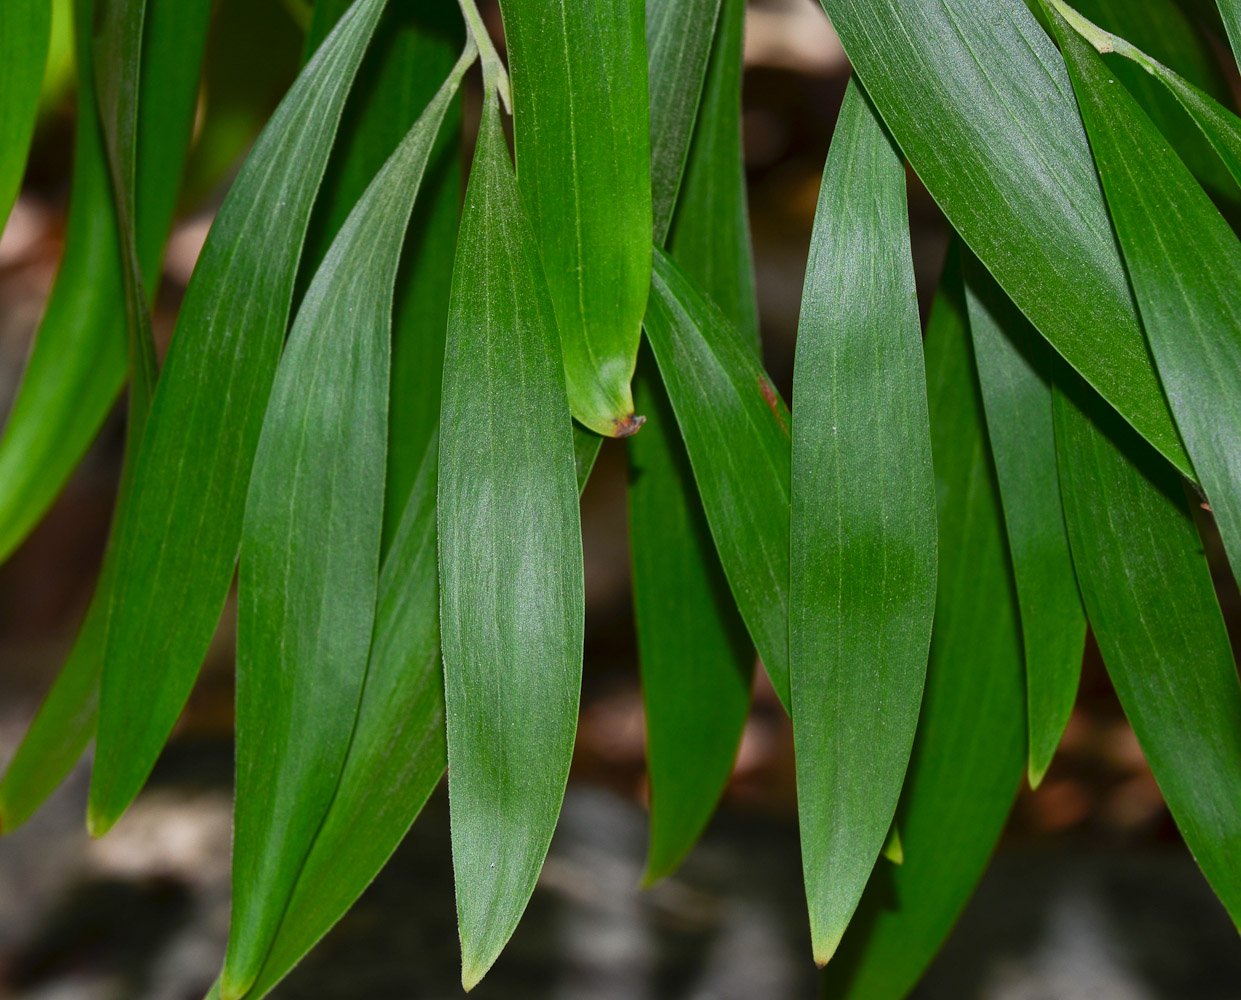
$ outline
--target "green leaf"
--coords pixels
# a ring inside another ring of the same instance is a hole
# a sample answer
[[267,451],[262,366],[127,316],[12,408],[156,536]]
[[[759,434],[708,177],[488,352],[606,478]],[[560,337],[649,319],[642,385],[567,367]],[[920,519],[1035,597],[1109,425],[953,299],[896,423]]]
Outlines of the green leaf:
[[495,92],[487,97],[458,240],[444,371],[438,511],[442,632],[450,771],[449,786],[454,868],[463,963],[462,982],[467,991],[483,977],[512,933],[533,891],[561,806],[576,731],[584,627],[582,555],[572,436],[552,303],[542,279],[537,244],[523,212],[502,131]]
[[662,245],[667,238],[687,161],[715,35],[722,0],[648,0],[646,7],[646,36],[649,66],[652,201],[655,243]]
[[1117,694],[1186,843],[1235,923],[1241,923],[1241,726],[1241,686],[1205,558],[1178,476],[1121,422],[1069,371],[1056,369],[1055,424],[1066,519],[1077,573],[1089,618]]
[[1028,691],[1029,781],[1033,788],[1041,782],[1064,732],[1076,698],[1083,655],[1086,623],[1073,566],[1060,496],[1052,412],[1052,352],[972,254],[967,256],[964,268],[969,319],[992,451],[1004,507],[1004,517],[1020,609]]
[[[385,507],[384,546],[391,542],[428,441],[438,425],[444,335],[461,194],[461,108],[459,97],[450,105],[427,170],[406,239],[397,290],[392,337],[392,389],[389,402],[388,481]],[[341,127],[311,222],[301,273],[307,283],[337,230],[371,178],[435,94],[453,66],[462,47],[462,18],[455,0],[433,0],[427,3],[394,5],[384,14],[344,110]],[[316,3],[306,48],[315,49],[348,7],[347,0],[322,0]]]
[[974,374],[958,267],[954,253],[932,310],[926,334],[926,369],[939,516],[939,568],[936,613],[921,719],[896,821],[907,850],[903,864],[878,866],[850,928],[825,973],[826,995],[834,1000],[898,1000],[908,994],[946,938],[983,871],[1010,810],[1026,761],[1024,686],[1016,602],[1007,556],[999,494],[989,456],[982,403]]
[[10,211],[20,189],[38,110],[40,91],[48,56],[51,33],[52,0],[6,0],[0,7],[0,232],[4,229]]
[[[127,372],[124,279],[108,167],[95,106],[92,48],[93,5],[78,0],[75,16],[85,33],[78,43],[79,85],[74,164],[65,248],[58,275],[0,443],[0,562],[10,555],[44,514],[81,458],[113,404]],[[187,152],[210,7],[210,0],[150,0],[137,140],[137,249],[146,287],[154,289]]]
[[[94,107],[93,64],[89,35],[93,19],[90,4],[82,4],[77,15],[79,64],[84,79],[79,99],[91,112],[79,120],[79,144],[67,252],[57,289],[76,288],[90,292],[86,299],[54,292],[52,302],[81,305],[87,314],[77,314],[72,321],[94,324],[78,328],[93,339],[75,342],[85,356],[68,364],[53,356],[60,343],[57,335],[76,328],[52,324],[52,303],[27,373],[27,387],[39,378],[49,388],[62,376],[61,406],[48,410],[49,424],[54,413],[75,415],[76,427],[90,431],[89,420],[100,420],[119,381],[108,363],[87,367],[98,351],[124,341],[112,327],[113,316],[126,308],[119,298],[119,245]],[[144,61],[144,96],[139,99],[138,165],[143,171],[137,189],[139,250],[153,273],[168,228],[186,149],[193,94],[210,5],[206,2],[185,3],[151,0],[147,18],[147,44],[167,46]],[[94,594],[72,650],[0,782],[0,829],[10,830],[27,820],[71,769],[95,731],[104,636],[115,568],[114,546],[109,544]],[[135,445],[145,424],[146,410],[142,392],[130,398],[129,445]],[[123,506],[132,480],[134,447],[129,448],[122,471],[117,507]],[[111,242],[87,248],[86,266],[72,240],[92,237]],[[87,381],[81,410],[69,395],[83,377]],[[143,137],[158,127],[164,128],[165,144],[143,143]],[[48,455],[67,473],[72,456],[53,451]],[[173,52],[194,66],[193,73],[174,65]],[[162,89],[149,82],[152,77],[168,75],[168,85]],[[35,358],[58,362],[56,367],[35,368]],[[153,377],[150,357],[146,358],[148,380]],[[89,307],[92,302],[100,306],[96,314]]]
[[650,301],[644,325],[685,443],[702,503],[721,563],[739,609],[781,701],[789,706],[788,632],[790,439],[788,410],[763,369],[749,340],[735,329],[714,304],[705,299],[666,253],[656,248]]
[[[635,608],[647,734],[647,770],[650,787],[650,839],[644,883],[648,885],[673,871],[701,835],[730,777],[749,708],[755,654],[724,577],[695,487],[691,467],[653,357],[641,352],[634,399],[648,419],[642,434],[630,438],[629,522]],[[740,98],[744,0],[726,0],[706,70],[703,104],[697,128],[680,116],[660,117],[658,97],[652,97],[653,128],[692,129],[688,162],[672,235],[672,254],[706,291],[731,307],[730,318],[757,343],[757,315],[738,304],[754,302],[753,270],[736,266],[739,259],[749,262],[744,179],[741,175]],[[683,68],[678,56],[686,53],[666,36],[662,48],[652,44],[651,93],[673,89],[666,79]],[[654,145],[668,151],[674,144],[654,131]]]
[[233,858],[233,910],[221,992],[227,998],[244,996],[259,971],[304,860],[332,800],[350,742],[366,672],[376,600],[384,494],[392,300],[406,226],[445,114],[476,51],[471,44],[443,87],[371,183],[340,230],[304,298],[276,374],[254,462],[244,516],[239,571],[237,682],[237,771]]
[[138,457],[130,503],[118,514],[116,578],[101,685],[100,718],[88,816],[91,831],[102,834],[117,819],[143,784],[187,697],[221,611],[233,574],[249,472],[286,328],[295,273],[309,212],[348,88],[385,0],[358,0],[284,99],[247,161],[215,221],[187,293]]
[[652,223],[650,122],[643,0],[501,0],[513,84],[516,167],[522,196],[538,241],[561,338],[568,394],[574,417],[599,434],[619,437],[634,433],[642,422],[635,417],[630,388],[650,280]]
[[836,950],[892,826],[918,720],[935,606],[936,550],[935,491],[919,318],[910,245],[904,162],[856,80],[849,82],[822,180],[803,293],[794,372],[794,420],[792,445],[789,655],[802,855],[815,962],[822,968]]
[[1153,354],[1179,428],[1215,516],[1234,574],[1241,578],[1241,283],[1241,242],[1185,166],[1095,50],[1057,15],[1052,17],[1070,71]]
[[1224,22],[1227,34],[1237,61],[1241,63],[1241,0],[1216,0],[1219,12]]
[[821,0],[860,78],[894,138],[951,223],[1035,326],[1137,429],[1186,473],[1192,472],[1150,359],[1063,62],[1032,14],[1017,0],[903,0],[900,4],[858,0]]

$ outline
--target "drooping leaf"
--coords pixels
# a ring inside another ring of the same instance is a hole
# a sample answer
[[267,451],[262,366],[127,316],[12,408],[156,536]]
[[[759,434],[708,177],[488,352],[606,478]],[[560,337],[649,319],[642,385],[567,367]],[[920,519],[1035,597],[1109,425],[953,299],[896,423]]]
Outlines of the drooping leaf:
[[789,706],[788,636],[790,423],[788,411],[760,364],[750,340],[731,325],[715,305],[704,298],[669,256],[656,248],[650,300],[644,325],[680,429],[717,552],[737,605],[781,701]]
[[649,285],[652,234],[650,118],[643,0],[504,0],[501,4],[513,83],[516,165],[522,197],[536,234],[561,335],[568,395],[574,416],[593,431],[606,436],[627,436],[638,429],[630,390]]
[[234,568],[250,467],[287,323],[292,286],[309,213],[349,85],[385,0],[358,0],[296,82],[266,128],[218,214],[189,287],[137,459],[130,502],[118,513],[116,580],[104,657],[99,725],[88,818],[91,829],[100,834],[113,824],[143,784],[189,693],[223,605]]
[[1060,367],[1055,372],[1055,425],[1066,520],[1082,595],[1102,656],[1122,705],[1186,843],[1235,923],[1241,924],[1241,718],[1241,686],[1209,572],[1179,477],[1072,374]]
[[[447,111],[436,148],[430,160],[407,235],[398,282],[392,336],[392,361],[384,544],[391,542],[429,439],[437,427],[444,337],[461,192],[461,101],[456,98]],[[435,94],[462,49],[462,19],[456,0],[434,0],[391,6],[380,23],[344,111],[339,135],[319,195],[300,272],[308,282],[332,237],[375,172]],[[316,49],[348,6],[347,0],[320,0],[315,4],[306,48]]]
[[438,512],[442,636],[447,712],[450,811],[464,987],[472,988],[492,965],[523,913],[546,855],[563,797],[576,730],[584,627],[582,555],[572,433],[552,302],[542,277],[536,241],[522,208],[501,127],[495,92],[487,97],[459,235],[445,357]]
[[1170,404],[1200,482],[1212,507],[1234,574],[1241,578],[1241,282],[1241,241],[1124,86],[1119,85],[1097,51],[1059,16],[1053,14],[1056,32],[1068,65],[1151,347]]
[[1004,517],[1020,609],[1027,682],[1029,753],[1028,775],[1031,786],[1039,785],[1065,729],[1076,698],[1084,647],[1086,623],[1073,566],[1060,496],[1052,412],[1052,352],[973,256],[968,254],[964,267],[969,319],[992,452],[1004,507]]
[[48,57],[52,6],[51,0],[6,0],[0,8],[0,232],[4,229],[10,211],[20,189],[38,110],[40,90]]
[[[648,419],[643,432],[630,439],[629,523],[635,610],[645,711],[647,772],[650,789],[650,837],[644,883],[651,883],[674,870],[702,833],[730,776],[749,708],[755,653],[728,588],[695,487],[689,461],[652,355],[643,349],[634,386],[638,408]],[[686,52],[665,35],[662,47],[651,44],[651,82],[654,145],[669,151],[675,143],[658,135],[659,127],[693,129],[688,158],[671,237],[671,253],[706,292],[733,310],[725,314],[757,344],[757,312],[744,306],[754,304],[753,270],[736,266],[739,258],[748,261],[744,176],[740,177],[740,92],[744,1],[725,0],[706,71],[702,108],[696,128],[681,115],[662,117],[657,92],[672,89],[666,79],[681,67],[678,59],[670,69],[659,61]],[[705,32],[709,10],[698,11],[703,20],[690,30],[672,18],[669,4],[662,9],[672,25],[696,38]]]
[[898,1000],[908,994],[946,938],[983,871],[1011,807],[1026,761],[1024,686],[1016,602],[1007,556],[1000,498],[988,452],[983,406],[974,374],[958,265],[952,258],[926,328],[926,369],[939,516],[940,551],[936,613],[922,714],[896,822],[907,850],[902,864],[879,866],[836,955],[824,973],[826,995],[834,1000]]
[[[39,386],[56,391],[61,402],[46,413],[52,431],[65,429],[55,418],[71,418],[74,428],[62,441],[40,438],[51,449],[26,466],[58,484],[57,474],[67,474],[81,447],[108,406],[125,368],[114,371],[112,347],[124,344],[124,333],[113,326],[126,310],[120,294],[120,247],[94,106],[94,70],[89,35],[93,20],[91,4],[83,3],[77,11],[78,59],[82,80],[79,100],[88,113],[79,120],[68,250],[27,374],[27,410],[15,408],[12,420],[27,428],[38,426]],[[146,28],[149,57],[144,60],[143,94],[138,103],[138,248],[148,278],[153,277],[170,220],[185,153],[197,74],[210,4],[150,0]],[[72,650],[0,782],[0,828],[10,830],[26,820],[66,776],[95,732],[104,635],[115,567],[114,546],[109,544],[95,591]],[[134,449],[145,425],[149,392],[131,392],[126,454],[117,506],[123,506],[132,478]],[[63,336],[81,333],[85,339],[72,341],[83,357],[66,359],[56,353],[70,346]],[[143,352],[144,384],[154,381],[153,358]],[[93,238],[109,241],[78,251],[74,240]],[[143,139],[161,129],[163,144]],[[167,80],[162,88],[149,81],[160,75]],[[146,350],[150,341],[131,345]],[[177,55],[192,68],[177,64]]]
[[855,79],[846,90],[823,177],[806,273],[796,351],[792,448],[789,657],[802,855],[815,963],[824,966],[837,948],[890,831],[917,726],[935,606],[936,550],[935,491],[921,334],[910,245],[904,161]]
[[646,7],[646,35],[649,69],[652,204],[655,242],[662,245],[668,234],[684,173],[716,32],[721,0],[648,0]]
[[1135,427],[1186,473],[1192,472],[1150,359],[1063,62],[1032,14],[1017,0],[904,0],[895,4],[868,0],[821,0],[860,78],[900,148],[958,232],[1037,328]]
[[390,336],[394,288],[406,226],[445,114],[476,51],[471,45],[432,102],[367,188],[336,237],[303,300],[276,375],[253,466],[243,524],[239,577],[237,681],[237,772],[233,854],[233,902],[229,947],[221,983],[224,998],[244,996],[259,972],[303,862],[335,792],[353,732],[371,644],[379,572],[386,458]]
[[[86,30],[78,45],[79,85],[73,173],[64,257],[0,444],[0,561],[18,546],[46,511],[93,439],[120,390],[127,368],[124,280],[108,167],[96,111],[91,38],[94,7],[78,1],[74,18]],[[137,141],[137,250],[146,288],[154,289],[187,152],[211,4],[207,0],[149,0]]]

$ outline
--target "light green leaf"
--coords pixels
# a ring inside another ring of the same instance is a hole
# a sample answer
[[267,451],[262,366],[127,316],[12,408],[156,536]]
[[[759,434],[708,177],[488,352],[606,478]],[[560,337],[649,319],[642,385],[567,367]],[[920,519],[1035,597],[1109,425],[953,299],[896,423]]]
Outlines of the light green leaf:
[[445,358],[438,513],[442,633],[450,772],[449,796],[464,987],[468,990],[484,976],[511,935],[529,899],[549,845],[564,794],[576,728],[584,626],[582,554],[571,425],[552,303],[544,283],[534,234],[523,212],[503,135],[496,95],[488,94],[459,234]]
[[1205,558],[1178,476],[1121,422],[1072,374],[1061,367],[1056,370],[1055,419],[1060,473],[1068,531],[1085,606],[1113,685],[1186,843],[1235,923],[1241,924],[1241,684]]
[[[385,508],[384,547],[391,542],[428,441],[438,425],[444,335],[461,194],[461,110],[459,97],[450,105],[427,170],[406,239],[398,282],[392,334],[392,389],[389,403],[388,478]],[[395,5],[388,9],[376,32],[376,42],[364,60],[343,114],[341,127],[312,219],[300,272],[307,283],[337,230],[376,171],[432,98],[452,68],[463,43],[462,19],[456,0],[430,0],[424,3]],[[318,0],[307,39],[307,48],[313,52],[347,8],[348,0]]]
[[237,681],[237,772],[233,856],[233,909],[221,992],[227,998],[244,996],[258,974],[304,860],[332,800],[349,746],[367,668],[380,567],[392,306],[401,248],[414,202],[446,112],[476,51],[471,44],[443,87],[371,183],[340,230],[304,298],[277,371],[255,458],[244,515],[239,573]]
[[561,336],[568,394],[574,417],[599,434],[620,437],[637,431],[630,385],[634,371],[650,277],[652,223],[650,121],[643,0],[501,0],[513,85],[516,167],[523,199],[536,234]]
[[938,503],[940,551],[936,614],[921,717],[897,820],[907,851],[903,864],[878,866],[851,927],[824,975],[827,996],[836,1000],[899,1000],[908,994],[946,938],[983,871],[1010,810],[1026,761],[1024,686],[1021,664],[1021,639],[998,492],[988,452],[983,407],[974,373],[958,267],[954,253],[932,310],[926,334],[926,369]]
[[655,243],[662,245],[667,238],[687,161],[713,45],[722,0],[646,0],[646,34],[649,68],[652,200]]
[[358,0],[291,89],[261,137],[217,216],[188,290],[138,457],[130,503],[118,514],[116,578],[101,687],[100,719],[87,823],[96,835],[109,829],[143,784],[189,693],[223,605],[233,573],[250,468],[286,328],[296,267],[310,210],[348,88],[385,0]]
[[802,856],[815,962],[823,967],[837,948],[892,826],[918,720],[935,606],[936,550],[935,492],[921,335],[911,253],[904,162],[857,82],[850,81],[836,125],[819,195],[801,308],[794,375],[794,420],[792,444],[789,656]]
[[51,33],[52,0],[6,0],[0,7],[0,232],[4,229],[10,211],[20,189],[38,110],[40,91],[48,56]]
[[[650,789],[650,836],[644,885],[672,872],[701,835],[731,774],[749,708],[755,654],[720,567],[675,418],[651,354],[643,350],[634,387],[638,407],[648,418],[642,434],[630,438],[629,522],[635,608],[647,736],[647,772]],[[686,5],[664,4],[663,45],[651,44],[653,140],[657,149],[689,146],[686,182],[679,185],[680,159],[674,157],[681,200],[672,237],[672,253],[688,273],[704,281],[702,287],[731,306],[754,299],[753,273],[736,268],[736,258],[748,254],[744,185],[731,185],[740,170],[740,90],[744,0],[726,0],[708,63],[704,100],[697,128],[682,115],[661,115],[658,93],[674,90],[670,79],[685,69],[679,56],[692,54],[672,40],[679,35],[699,40],[714,9],[696,11],[703,20],[690,29],[671,15],[689,13]],[[753,313],[739,308],[729,317],[757,341],[757,320]],[[678,129],[679,144],[659,135],[659,128]]]
[[789,706],[788,636],[790,439],[788,410],[758,360],[751,341],[733,327],[715,305],[706,300],[665,253],[656,248],[650,301],[644,325],[684,440],[702,502],[721,563],[739,609],[781,701]]
[[1028,692],[1029,780],[1032,787],[1039,785],[1062,737],[1076,698],[1084,647],[1086,623],[1073,566],[1060,497],[1052,412],[1051,351],[975,258],[968,254],[964,269],[970,325],[992,451],[1000,488],[1020,610]]
[[903,0],[899,4],[860,0],[821,0],[859,75],[894,138],[951,223],[1035,326],[1135,427],[1186,473],[1192,472],[1150,359],[1063,62],[1046,34],[1020,0]]
[[[125,368],[99,362],[98,350],[110,354],[125,338],[113,325],[126,308],[120,299],[119,244],[94,106],[93,63],[89,35],[93,19],[89,2],[77,10],[79,66],[84,77],[79,99],[90,112],[81,118],[67,254],[26,377],[26,410],[15,409],[13,419],[26,428],[38,425],[39,386],[54,389],[60,402],[45,413],[53,430],[64,429],[54,417],[70,417],[75,429],[59,442],[42,439],[52,450],[28,464],[59,485],[57,469],[66,475],[86,437],[107,408]],[[150,0],[146,27],[148,47],[164,46],[145,60],[138,132],[138,245],[149,275],[154,272],[171,217],[184,158],[197,75],[210,5],[206,0],[191,3]],[[25,821],[66,776],[95,732],[104,635],[115,567],[114,546],[109,544],[96,589],[72,650],[0,782],[0,827],[8,831]],[[131,394],[127,440],[134,446],[145,424],[146,408],[142,392]],[[117,506],[123,506],[131,482],[135,448],[127,448]],[[79,332],[89,339],[74,342],[83,355],[67,361],[55,352],[66,345],[61,336]],[[74,240],[93,237],[111,242],[77,251]],[[164,129],[164,144],[142,141],[158,127]],[[153,379],[153,360],[146,357],[147,380]],[[149,82],[157,75],[168,79],[163,88]],[[11,452],[0,448],[0,465]],[[75,387],[83,392],[81,400],[71,397]],[[193,69],[177,64],[176,55]]]
[[1095,50],[1057,15],[1052,15],[1075,88],[1148,337],[1172,411],[1212,509],[1235,576],[1241,577],[1241,282],[1241,242],[1185,166]]

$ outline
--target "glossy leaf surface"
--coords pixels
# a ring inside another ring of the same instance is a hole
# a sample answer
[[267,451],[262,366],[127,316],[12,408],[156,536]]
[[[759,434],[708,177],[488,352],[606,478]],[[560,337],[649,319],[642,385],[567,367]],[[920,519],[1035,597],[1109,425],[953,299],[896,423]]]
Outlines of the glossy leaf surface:
[[815,962],[826,965],[842,937],[890,831],[917,726],[935,606],[936,552],[935,492],[921,335],[911,255],[904,161],[856,80],[846,91],[823,176],[803,293],[796,351],[792,450],[789,657],[802,855]]

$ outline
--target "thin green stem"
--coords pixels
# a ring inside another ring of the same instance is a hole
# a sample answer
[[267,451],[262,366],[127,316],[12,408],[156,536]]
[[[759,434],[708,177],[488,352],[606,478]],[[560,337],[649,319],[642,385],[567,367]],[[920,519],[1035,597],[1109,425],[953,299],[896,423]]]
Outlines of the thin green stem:
[[491,39],[474,0],[459,0],[459,4],[469,32],[478,48],[481,61],[485,90],[494,90],[498,93],[506,111],[512,113],[511,87],[508,73]]

